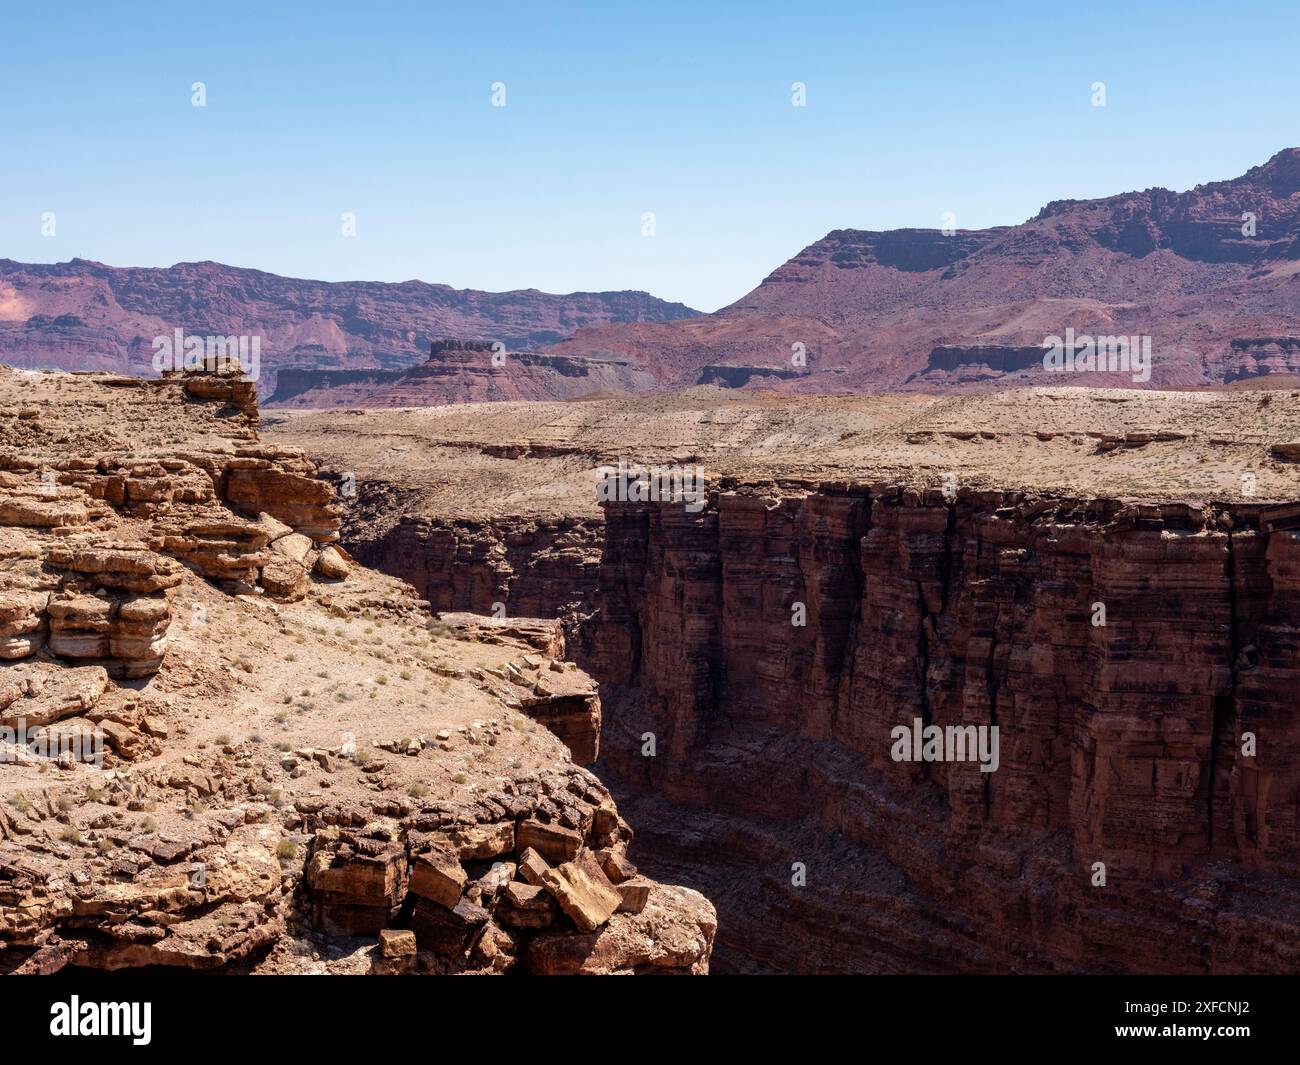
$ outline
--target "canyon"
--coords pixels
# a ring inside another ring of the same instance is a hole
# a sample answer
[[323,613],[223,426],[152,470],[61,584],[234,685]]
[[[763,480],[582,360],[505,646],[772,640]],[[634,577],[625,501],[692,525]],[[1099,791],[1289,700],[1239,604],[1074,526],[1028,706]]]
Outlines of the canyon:
[[[597,770],[638,826],[639,861],[651,874],[699,889],[718,909],[715,972],[1218,973],[1294,971],[1300,955],[1300,732],[1295,723],[1300,539],[1300,391],[1239,388],[1222,391],[1036,388],[963,396],[794,396],[701,387],[633,400],[485,404],[424,409],[272,414],[267,437],[316,455],[324,478],[350,485],[339,534],[357,556],[413,584],[435,610],[522,613],[558,618],[574,660],[601,685],[602,735]],[[700,463],[708,470],[709,505],[698,515],[669,502],[595,504],[595,469],[620,458],[644,464]],[[972,762],[895,762],[891,729],[913,724],[999,729],[999,767],[989,774]]]
[[[162,966],[230,972],[708,973],[1283,973],[1300,964],[1300,737],[1294,714],[1300,613],[1300,149],[1289,149],[1232,181],[1049,204],[1025,224],[982,230],[831,231],[730,306],[706,316],[640,293],[475,293],[426,284],[312,283],[202,262],[158,270],[0,262],[0,356],[33,369],[0,367],[0,968],[21,973]],[[261,379],[180,370],[149,378],[151,336],[263,336]],[[1152,356],[1141,372],[1046,372],[1044,337],[1128,336]],[[597,493],[608,467],[705,470],[705,505]],[[985,759],[897,756],[898,729],[996,743]]]

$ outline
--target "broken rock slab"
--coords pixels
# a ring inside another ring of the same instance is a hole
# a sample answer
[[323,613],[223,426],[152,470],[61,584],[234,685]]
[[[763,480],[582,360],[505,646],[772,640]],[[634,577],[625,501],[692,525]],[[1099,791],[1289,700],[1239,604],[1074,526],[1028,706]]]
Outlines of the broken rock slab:
[[322,550],[316,560],[314,569],[317,574],[328,579],[341,580],[347,577],[350,570],[350,565],[337,547],[330,545]]
[[407,859],[404,846],[398,843],[342,836],[336,831],[322,830],[317,836],[312,858],[307,868],[307,882],[311,892],[313,923],[329,934],[353,935],[364,934],[375,935],[389,924],[398,911],[407,888]]
[[462,955],[472,944],[475,936],[486,924],[489,918],[487,910],[466,898],[462,899],[451,909],[417,897],[409,923],[420,948],[445,956]]
[[583,931],[593,931],[611,918],[622,902],[622,896],[610,882],[592,855],[587,852],[575,861],[567,862],[541,875],[543,886],[553,896],[561,910]]
[[580,832],[552,823],[544,823],[535,819],[529,819],[520,824],[518,831],[518,844],[521,851],[530,848],[551,863],[562,863],[576,858],[583,844],[583,836]]
[[418,855],[413,864],[409,889],[417,895],[450,909],[455,907],[460,899],[467,880],[467,875],[456,855],[448,849],[433,848]]
[[[85,714],[94,708],[107,689],[109,680],[107,671],[102,666],[67,667],[52,673],[44,671],[16,677],[13,683],[0,683],[0,725],[16,729],[21,722],[29,729],[49,725],[62,719]],[[24,697],[13,697],[16,692]]]
[[544,888],[519,881],[512,881],[503,890],[498,900],[495,917],[504,924],[518,928],[541,928],[549,926],[554,919],[556,908],[554,900]]

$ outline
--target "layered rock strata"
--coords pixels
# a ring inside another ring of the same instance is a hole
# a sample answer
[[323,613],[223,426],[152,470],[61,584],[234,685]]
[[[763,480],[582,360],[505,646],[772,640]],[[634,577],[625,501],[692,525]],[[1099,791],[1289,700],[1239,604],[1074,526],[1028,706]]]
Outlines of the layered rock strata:
[[[716,893],[721,923],[719,961],[728,968],[807,971],[1030,971],[1285,972],[1300,962],[1300,731],[1294,711],[1300,607],[1300,509],[1290,505],[1189,503],[1139,505],[1020,492],[919,490],[884,484],[833,483],[724,489],[702,516],[668,506],[610,505],[593,670],[604,686],[607,768],[661,831],[649,844],[656,866]],[[949,729],[997,727],[1001,743],[995,772],[970,761],[897,761],[893,729],[919,723]]]
[[596,585],[603,534],[600,519],[501,519],[490,522],[456,521],[408,515],[376,535],[348,536],[349,547],[362,563],[410,582],[435,610],[492,613],[495,603],[510,616],[547,617],[579,610],[589,602]]
[[0,910],[0,972],[51,973],[70,966],[111,970],[152,966],[228,972],[706,973],[717,919],[703,895],[640,877],[626,854],[632,834],[603,785],[585,768],[599,753],[600,702],[595,683],[564,656],[564,629],[553,619],[433,619],[410,586],[360,568],[337,542],[341,508],[302,450],[260,441],[255,391],[231,375],[177,374],[150,383],[112,376],[16,373],[0,366]]

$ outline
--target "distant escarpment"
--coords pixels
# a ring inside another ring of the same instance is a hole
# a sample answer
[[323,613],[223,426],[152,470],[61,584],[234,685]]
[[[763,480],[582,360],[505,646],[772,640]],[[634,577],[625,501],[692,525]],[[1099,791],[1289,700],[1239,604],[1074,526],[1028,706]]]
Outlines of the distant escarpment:
[[939,383],[959,383],[1000,378],[1004,375],[1041,368],[1045,349],[1041,344],[1016,346],[991,345],[937,346],[930,353],[926,368],[911,379]]
[[[1022,224],[979,230],[834,230],[774,270],[751,292],[716,313],[670,323],[592,325],[549,347],[553,353],[630,358],[653,372],[662,388],[695,384],[705,367],[733,364],[788,371],[794,344],[815,355],[806,374],[779,380],[753,373],[753,386],[797,393],[871,390],[982,391],[999,387],[1062,383],[1016,353],[1066,333],[1151,337],[1153,356],[1149,388],[1216,384],[1294,364],[1294,358],[1242,350],[1237,343],[1251,338],[1300,336],[1300,149],[1291,148],[1238,177],[1176,192],[1156,187],[1094,200],[1056,200]],[[1129,374],[1082,374],[1076,384],[1132,388]],[[961,353],[978,354],[955,365],[941,365]]]
[[1238,338],[1232,342],[1225,377],[1228,382],[1237,381],[1272,375],[1291,375],[1300,374],[1300,336]]
[[262,396],[272,395],[280,370],[400,371],[417,363],[433,339],[451,337],[500,342],[508,347],[529,349],[564,338],[582,326],[621,321],[663,322],[697,314],[689,308],[634,291],[551,294],[533,290],[491,293],[422,282],[325,282],[292,278],[210,262],[182,263],[166,268],[118,268],[78,259],[56,264],[27,264],[0,259],[0,362],[22,367],[152,374],[155,338],[182,330],[187,336],[260,337]]
[[435,406],[444,404],[510,400],[570,399],[606,392],[638,392],[652,387],[654,378],[643,368],[626,359],[575,357],[509,350],[503,342],[444,340],[432,342],[428,361],[400,372],[366,371],[314,371],[309,379],[296,370],[288,381],[283,378],[271,404],[302,408]]

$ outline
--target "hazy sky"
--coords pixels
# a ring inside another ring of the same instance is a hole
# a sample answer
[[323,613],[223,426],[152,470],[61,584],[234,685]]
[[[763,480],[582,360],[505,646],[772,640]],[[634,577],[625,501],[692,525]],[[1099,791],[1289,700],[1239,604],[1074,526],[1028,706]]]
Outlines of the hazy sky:
[[[1234,176],[1300,140],[1300,9],[1290,3],[1003,4],[627,3],[608,3],[8,4],[0,12],[0,257],[49,263],[80,256],[122,266],[208,259],[316,279],[424,280],[492,290],[534,287],[549,291],[641,289],[709,311],[740,297],[783,261],[833,228],[937,227],[948,210],[962,229],[1022,222],[1050,199],[1093,197],[1157,184],[1177,189]],[[193,82],[205,83],[207,107],[191,106]],[[1106,83],[1106,107],[1092,107],[1092,83]],[[806,84],[806,107],[792,107],[792,82]],[[343,212],[356,214],[356,237],[341,236]],[[491,105],[495,82],[505,83],[505,107]],[[42,236],[44,213],[53,211],[55,236]],[[654,236],[642,236],[644,213],[654,212]]]

